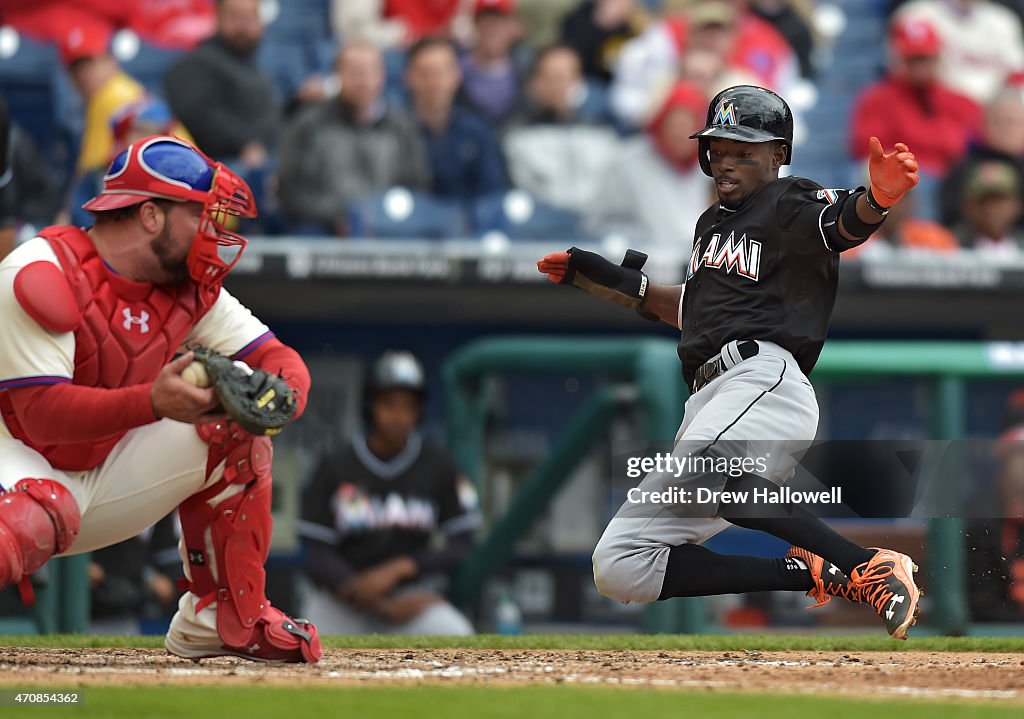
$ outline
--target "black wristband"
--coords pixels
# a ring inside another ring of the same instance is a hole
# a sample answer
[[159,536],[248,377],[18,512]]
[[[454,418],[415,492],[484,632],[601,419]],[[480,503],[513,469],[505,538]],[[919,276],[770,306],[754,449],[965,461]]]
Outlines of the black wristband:
[[884,219],[876,223],[866,223],[859,216],[857,212],[857,202],[850,196],[843,204],[840,213],[843,228],[847,234],[860,240],[864,240],[870,237],[883,223]]
[[869,187],[865,194],[865,198],[868,205],[871,210],[884,217],[888,214],[890,208],[881,206],[874,197]]

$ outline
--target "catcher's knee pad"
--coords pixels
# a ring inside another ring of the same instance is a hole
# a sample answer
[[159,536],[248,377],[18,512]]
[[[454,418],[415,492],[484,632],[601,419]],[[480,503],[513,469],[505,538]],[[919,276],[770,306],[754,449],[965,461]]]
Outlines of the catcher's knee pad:
[[197,425],[198,434],[210,447],[207,465],[207,477],[209,478],[220,464],[224,463],[223,479],[232,484],[245,484],[264,476],[269,477],[271,472],[273,449],[271,441],[267,436],[253,436],[243,431],[233,422],[228,422]]
[[225,450],[229,466],[222,480],[183,502],[179,507],[189,580],[186,587],[198,597],[196,612],[216,602],[218,635],[226,648],[247,649],[267,642],[279,651],[268,655],[276,660],[316,662],[323,652],[315,628],[310,624],[292,620],[270,604],[265,595],[265,562],[268,555],[272,528],[269,459],[263,467],[263,455],[255,462],[252,457],[265,438],[246,437],[252,442]]
[[56,481],[48,479],[24,479],[0,495],[0,588],[15,583],[42,567],[51,557],[67,550],[73,543],[80,529],[81,515],[76,501],[68,490]]

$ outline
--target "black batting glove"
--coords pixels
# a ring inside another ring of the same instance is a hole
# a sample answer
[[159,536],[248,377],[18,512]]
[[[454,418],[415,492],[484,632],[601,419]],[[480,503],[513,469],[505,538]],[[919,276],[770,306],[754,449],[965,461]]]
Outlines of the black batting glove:
[[[621,265],[616,265],[598,254],[573,247],[566,252],[549,254],[537,263],[539,270],[548,275],[548,280],[561,284],[570,284],[596,296],[640,311],[644,303],[649,282],[646,274],[640,270],[648,258],[646,254],[633,250],[627,250]],[[642,316],[647,317],[646,313],[641,312]]]

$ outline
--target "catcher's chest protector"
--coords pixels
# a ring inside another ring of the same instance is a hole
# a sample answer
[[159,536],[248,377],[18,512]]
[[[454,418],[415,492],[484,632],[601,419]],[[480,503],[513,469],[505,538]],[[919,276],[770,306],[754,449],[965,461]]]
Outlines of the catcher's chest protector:
[[[165,287],[129,281],[114,274],[104,263],[88,235],[77,227],[51,227],[40,233],[51,245],[60,263],[83,319],[74,331],[76,347],[73,384],[92,387],[119,388],[153,381],[163,366],[169,362],[194,325],[204,316],[212,304],[204,302],[194,284],[187,283],[177,287]],[[101,463],[123,435],[119,435],[100,442],[44,447],[37,446],[22,436],[17,437],[44,455],[57,468],[77,470],[91,469]]]

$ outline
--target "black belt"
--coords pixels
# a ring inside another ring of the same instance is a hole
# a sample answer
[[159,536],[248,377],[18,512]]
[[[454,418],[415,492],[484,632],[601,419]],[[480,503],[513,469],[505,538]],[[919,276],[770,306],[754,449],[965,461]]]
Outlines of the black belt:
[[695,393],[726,371],[743,361],[757,355],[760,347],[756,341],[748,340],[728,343],[719,354],[706,362],[697,369],[693,383],[692,392]]

